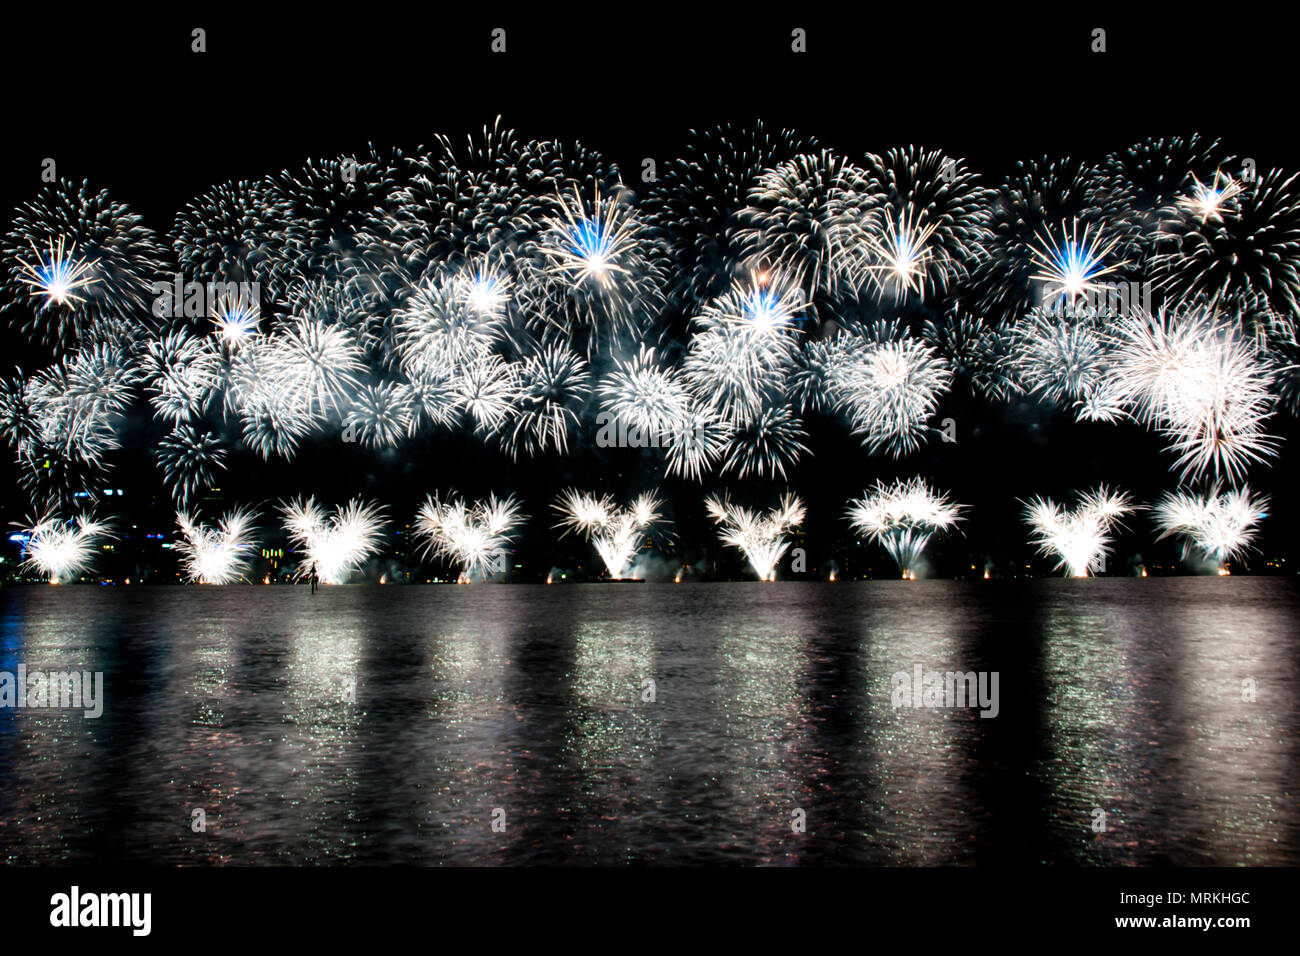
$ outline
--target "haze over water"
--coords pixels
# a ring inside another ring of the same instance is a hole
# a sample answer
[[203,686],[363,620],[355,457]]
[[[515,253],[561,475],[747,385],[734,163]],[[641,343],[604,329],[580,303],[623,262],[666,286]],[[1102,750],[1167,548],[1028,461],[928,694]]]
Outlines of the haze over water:
[[[288,587],[9,587],[0,594],[0,669],[104,671],[104,715],[96,721],[74,711],[0,709],[0,858],[9,863],[298,864],[630,864],[1300,864],[1300,722],[1294,689],[1300,668],[1300,590],[1291,578],[1155,579],[529,586]],[[921,664],[926,671],[998,671],[999,715],[982,720],[977,709],[893,708],[891,676]],[[806,811],[807,833],[791,832],[793,810]],[[193,809],[205,810],[207,832],[191,831]],[[1106,811],[1106,832],[1093,832],[1094,808]],[[1256,681],[1256,700],[1242,700],[1244,679]],[[505,810],[505,832],[492,831],[495,808]]]

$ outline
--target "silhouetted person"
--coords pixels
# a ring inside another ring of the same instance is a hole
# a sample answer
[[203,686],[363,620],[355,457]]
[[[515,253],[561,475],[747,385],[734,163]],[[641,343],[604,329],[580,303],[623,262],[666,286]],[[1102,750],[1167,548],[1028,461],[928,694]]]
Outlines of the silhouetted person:
[[317,567],[314,561],[311,570],[311,593],[314,594],[316,593],[318,581]]

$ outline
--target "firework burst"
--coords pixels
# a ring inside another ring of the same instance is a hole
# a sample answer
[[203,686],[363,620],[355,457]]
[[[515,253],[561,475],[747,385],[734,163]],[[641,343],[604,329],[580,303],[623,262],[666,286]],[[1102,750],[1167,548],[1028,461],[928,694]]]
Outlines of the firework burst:
[[1079,504],[1072,510],[1065,509],[1049,499],[1035,498],[1026,504],[1024,514],[1031,527],[1031,541],[1042,553],[1058,558],[1057,569],[1063,569],[1072,577],[1085,577],[1103,567],[1113,542],[1110,532],[1119,524],[1123,516],[1135,510],[1126,494],[1110,490],[1103,485],[1081,497]]
[[324,584],[343,584],[370,557],[378,553],[381,545],[384,518],[379,505],[355,499],[331,512],[310,497],[293,501],[282,507],[286,531],[295,547],[303,553],[298,576],[316,575]]
[[177,511],[177,521],[182,539],[176,543],[182,558],[182,565],[188,581],[212,585],[228,585],[244,579],[252,560],[255,545],[252,535],[256,514],[251,509],[237,508],[226,513],[215,527],[205,526],[185,511]]
[[136,340],[149,329],[140,319],[150,317],[151,285],[165,272],[163,255],[154,235],[128,207],[111,199],[106,191],[92,192],[86,182],[79,186],[62,180],[46,187],[34,201],[18,207],[11,231],[0,240],[0,269],[8,277],[1,288],[7,306],[26,316],[25,329],[38,339],[57,348],[102,342],[125,344]]
[[1265,422],[1272,414],[1271,375],[1254,342],[1211,313],[1199,311],[1184,315],[1164,309],[1154,315],[1138,310],[1118,323],[1111,367],[1116,394],[1134,410],[1134,414],[1169,437],[1184,478],[1212,472],[1233,482],[1244,475],[1248,465],[1277,454],[1277,441],[1264,431]]
[[914,580],[925,550],[936,533],[951,530],[962,520],[960,516],[963,506],[951,503],[945,495],[931,489],[920,477],[908,481],[898,480],[889,485],[879,481],[874,488],[849,504],[847,516],[853,529],[873,542],[883,545],[897,565],[903,578]]
[[765,512],[758,511],[734,504],[727,495],[707,497],[705,503],[709,516],[719,527],[720,541],[741,550],[760,581],[774,581],[776,565],[789,547],[788,534],[802,523],[805,517],[805,507],[797,496],[787,493],[776,508]]

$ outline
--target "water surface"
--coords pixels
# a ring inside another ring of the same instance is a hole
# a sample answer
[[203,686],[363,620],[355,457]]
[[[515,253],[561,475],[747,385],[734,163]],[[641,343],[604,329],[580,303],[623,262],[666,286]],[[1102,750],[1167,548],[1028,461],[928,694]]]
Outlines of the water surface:
[[[1286,578],[1178,578],[1021,581],[420,587],[231,587],[15,587],[0,593],[0,668],[104,671],[106,712],[98,721],[70,711],[0,709],[0,858],[10,863],[303,864],[1282,864],[1300,864],[1297,682],[1300,590]],[[999,672],[999,716],[986,720],[971,708],[893,708],[890,676],[914,669]],[[193,832],[193,810],[206,814],[206,831]],[[804,811],[806,833],[791,830],[796,811]]]

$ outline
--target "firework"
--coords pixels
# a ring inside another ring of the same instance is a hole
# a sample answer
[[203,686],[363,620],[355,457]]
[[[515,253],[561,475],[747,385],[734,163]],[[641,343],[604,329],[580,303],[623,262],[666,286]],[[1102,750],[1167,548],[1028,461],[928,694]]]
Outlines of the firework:
[[787,468],[795,463],[808,449],[802,442],[806,437],[794,408],[787,403],[762,407],[757,413],[727,426],[724,450],[723,470],[743,478],[751,476],[785,478]]
[[563,493],[553,507],[562,515],[562,521],[556,526],[582,535],[594,545],[605,565],[610,578],[620,581],[632,558],[649,531],[661,518],[659,510],[663,503],[651,493],[641,495],[626,508],[619,508],[610,496],[598,497],[572,489]]
[[884,197],[880,233],[868,237],[866,250],[872,254],[862,262],[882,293],[900,299],[914,293],[919,299],[944,291],[955,281],[966,275],[982,254],[982,247],[988,236],[988,205],[991,195],[963,160],[917,146],[891,150],[882,156],[868,155],[863,171],[874,192]]
[[479,303],[468,291],[474,281],[454,275],[438,277],[427,282],[413,293],[395,317],[397,337],[397,353],[404,371],[414,375],[454,375],[462,367],[485,358],[506,335],[499,308],[483,308],[487,300],[481,297]]
[[266,279],[263,268],[264,257],[257,252],[267,244],[269,229],[259,215],[265,204],[265,182],[235,181],[218,186],[187,203],[177,216],[172,233],[172,243],[182,273],[197,277],[210,277],[214,280],[240,282]]
[[676,373],[661,367],[654,349],[643,346],[633,359],[616,361],[614,370],[601,382],[599,390],[602,409],[619,421],[640,433],[656,447],[682,427],[690,408],[689,394]]
[[255,513],[248,509],[238,508],[226,513],[215,527],[206,526],[184,511],[178,511],[177,520],[181,535],[176,547],[182,557],[182,565],[188,581],[213,585],[228,585],[243,579],[252,560],[254,544],[252,535]]
[[773,268],[805,287],[812,297],[852,291],[856,283],[854,269],[860,250],[872,234],[879,200],[861,170],[827,150],[816,154],[800,155],[763,174],[750,192],[748,207],[739,215],[744,225],[738,237],[752,266]]
[[226,453],[222,441],[213,433],[188,425],[181,425],[159,441],[156,453],[166,486],[173,497],[182,507],[201,490],[211,486],[215,473],[225,468]]
[[147,393],[158,417],[174,425],[186,423],[202,414],[217,385],[217,357],[204,340],[192,338],[183,330],[149,341],[145,347],[142,364]]
[[1160,499],[1154,507],[1156,523],[1161,532],[1160,537],[1176,536],[1181,539],[1183,559],[1187,561],[1198,560],[1221,571],[1228,561],[1240,557],[1250,546],[1259,524],[1267,515],[1268,499],[1253,496],[1247,487],[1221,492],[1216,485],[1206,494],[1184,491],[1169,493]]
[[1172,229],[1172,242],[1151,259],[1158,287],[1163,288],[1174,302],[1184,306],[1204,307],[1232,314],[1262,310],[1293,316],[1300,312],[1300,177],[1273,170],[1259,174],[1249,185],[1226,196],[1227,187],[1221,179],[1200,195],[1192,188],[1183,207],[1183,220]]
[[1208,471],[1234,482],[1244,474],[1248,465],[1276,454],[1277,442],[1264,431],[1264,423],[1272,414],[1271,375],[1254,342],[1210,312],[1198,311],[1184,315],[1163,309],[1154,315],[1138,310],[1121,320],[1116,327],[1111,372],[1117,396],[1133,408],[1134,414],[1169,437],[1184,477],[1205,475]]
[[1048,499],[1035,498],[1026,504],[1024,514],[1031,527],[1031,541],[1041,552],[1058,558],[1057,568],[1063,568],[1071,577],[1085,577],[1102,567],[1112,544],[1110,533],[1123,516],[1135,510],[1126,494],[1109,490],[1104,485],[1083,495],[1075,509],[1067,510]]
[[951,384],[952,376],[946,363],[924,342],[910,337],[881,343],[862,343],[862,347],[848,352],[832,367],[828,384],[838,406],[846,412],[852,427],[871,451],[885,450],[898,458],[921,447],[922,435],[929,429],[927,422],[937,409],[939,399]]
[[501,501],[491,494],[487,500],[469,504],[455,495],[445,502],[435,496],[429,496],[418,511],[416,518],[416,535],[426,539],[426,550],[455,562],[460,568],[459,584],[484,580],[492,574],[505,572],[504,554],[514,537],[513,531],[524,521],[520,506],[512,496]]
[[277,387],[298,394],[308,416],[339,411],[346,395],[359,387],[358,375],[365,369],[354,337],[347,329],[326,325],[320,320],[297,319],[271,341],[276,351],[274,359],[278,380]]
[[670,289],[689,315],[706,302],[724,293],[740,271],[745,250],[737,235],[736,215],[746,207],[748,194],[762,174],[800,155],[815,152],[816,142],[784,129],[768,130],[761,121],[750,127],[724,127],[692,133],[684,157],[672,161],[655,181],[649,203],[653,225],[666,238],[671,264]]
[[[1133,252],[1145,257],[1166,241],[1184,211],[1212,214],[1216,205],[1223,209],[1229,196],[1213,196],[1220,183],[1219,168],[1227,158],[1217,141],[1193,134],[1187,137],[1152,138],[1108,156],[1090,183],[1088,195],[1090,205],[1103,212],[1106,219],[1112,222],[1125,220],[1137,228],[1136,247],[1125,251],[1126,256]],[[1213,185],[1201,188],[1202,181]]]
[[[978,315],[995,328],[1015,319],[1039,303],[1042,286],[1033,280],[1034,272],[1044,270],[1043,254],[1050,256],[1050,241],[1046,251],[1043,244],[1063,223],[1081,221],[1090,226],[1100,218],[1099,210],[1090,202],[1090,191],[1095,178],[1094,170],[1068,159],[1055,161],[1044,160],[1021,163],[1018,170],[995,194],[990,205],[989,231],[966,292]],[[1119,233],[1118,228],[1108,221],[1107,228]]]
[[0,268],[7,277],[0,289],[6,305],[27,316],[25,327],[36,338],[58,348],[100,342],[126,344],[147,331],[140,318],[150,316],[148,301],[152,285],[164,272],[162,252],[154,235],[128,207],[111,199],[106,191],[92,192],[89,185],[60,181],[45,188],[36,199],[17,208],[11,231],[0,240]]
[[931,489],[923,479],[915,478],[909,481],[898,480],[887,486],[878,480],[875,488],[850,503],[847,516],[853,529],[870,540],[883,545],[898,566],[903,579],[914,579],[924,551],[936,533],[949,530],[962,520],[960,516],[963,506],[951,503],[945,495]]
[[50,516],[34,521],[25,533],[27,537],[25,569],[35,570],[46,576],[51,584],[73,579],[89,570],[99,541],[112,537],[107,524],[83,515],[72,521],[64,521]]
[[777,508],[765,512],[755,511],[733,503],[727,495],[707,497],[705,502],[708,513],[712,520],[719,525],[721,542],[740,549],[761,581],[775,581],[775,566],[789,547],[788,533],[800,525],[805,518],[805,507],[796,495],[786,493]]
[[357,440],[365,448],[390,448],[396,445],[413,430],[413,409],[409,389],[398,383],[384,381],[373,385],[362,385],[344,419],[343,437],[345,441]]
[[538,243],[542,264],[540,270],[528,269],[529,307],[536,317],[535,326],[574,336],[580,329],[586,337],[586,352],[588,359],[643,327],[663,304],[663,252],[637,213],[626,190],[602,197],[598,189],[589,202],[575,186],[571,192],[557,194],[554,212],[544,220]]
[[1119,240],[1103,241],[1100,235],[1094,235],[1090,242],[1089,229],[1086,225],[1081,238],[1078,234],[1078,221],[1073,221],[1059,243],[1051,230],[1043,230],[1031,252],[1040,271],[1030,277],[1045,284],[1042,299],[1047,306],[1062,303],[1072,308],[1078,299],[1100,291],[1099,279],[1115,272],[1122,263],[1104,264]]
[[314,574],[325,584],[342,584],[359,569],[366,559],[378,553],[381,545],[381,531],[384,521],[381,508],[375,504],[356,499],[330,513],[312,497],[292,501],[282,508],[287,534],[303,555],[298,574],[302,576]]
[[502,432],[504,445],[513,458],[522,453],[532,456],[552,450],[563,454],[567,452],[570,431],[578,426],[580,413],[590,394],[586,363],[569,349],[559,345],[551,345],[527,358],[519,370],[518,408],[512,425]]
[[1060,407],[1078,409],[1081,418],[1098,418],[1109,413],[1109,421],[1123,416],[1123,411],[1114,404],[1108,376],[1111,340],[1104,322],[1091,310],[1077,309],[1053,310],[1036,308],[1014,325],[1010,332],[1010,364],[1020,389]]

